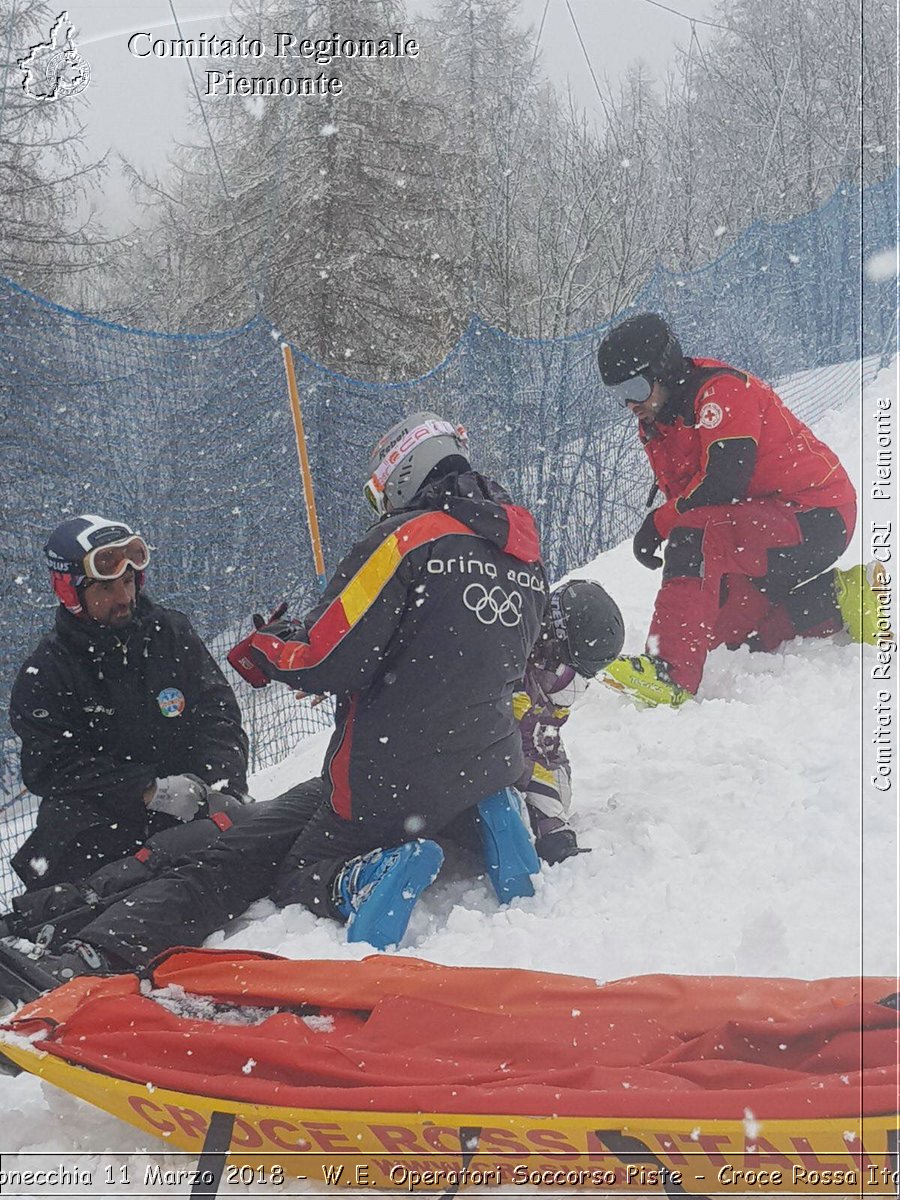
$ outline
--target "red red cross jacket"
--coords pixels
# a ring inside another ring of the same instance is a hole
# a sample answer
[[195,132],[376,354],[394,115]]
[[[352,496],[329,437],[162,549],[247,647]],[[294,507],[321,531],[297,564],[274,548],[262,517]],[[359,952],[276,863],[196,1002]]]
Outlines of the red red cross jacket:
[[711,359],[693,358],[687,379],[669,399],[656,422],[640,422],[639,434],[666,502],[653,513],[659,535],[667,539],[681,514],[702,506],[726,504],[754,497],[776,496],[804,510],[822,507],[846,508],[855,504],[856,492],[837,455],[790,411],[771,386],[751,375]]

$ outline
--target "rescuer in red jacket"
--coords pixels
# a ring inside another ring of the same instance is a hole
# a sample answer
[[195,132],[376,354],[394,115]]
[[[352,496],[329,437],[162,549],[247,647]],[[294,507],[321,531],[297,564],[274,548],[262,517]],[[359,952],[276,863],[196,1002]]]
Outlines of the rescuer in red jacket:
[[[634,538],[634,554],[649,569],[664,568],[644,656],[617,659],[606,671],[612,685],[649,704],[678,704],[698,690],[708,650],[722,644],[771,651],[794,636],[825,636],[847,628],[858,641],[875,641],[877,566],[840,571],[832,566],[849,544],[856,522],[856,491],[838,457],[801,422],[766,383],[743,371],[711,359],[687,358],[664,319],[649,313],[631,317],[607,333],[599,348],[599,367],[608,393],[639,418],[638,432],[665,501],[647,515]],[[666,541],[664,558],[657,553]]]

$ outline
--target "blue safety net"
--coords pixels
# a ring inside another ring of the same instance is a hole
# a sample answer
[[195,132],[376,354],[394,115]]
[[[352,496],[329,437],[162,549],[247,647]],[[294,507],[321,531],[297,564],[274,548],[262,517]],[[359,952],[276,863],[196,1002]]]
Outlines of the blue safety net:
[[[300,614],[317,593],[279,337],[263,318],[236,330],[207,335],[164,335],[106,323],[57,306],[0,279],[0,403],[3,457],[0,604],[0,695],[4,710],[15,674],[29,648],[50,628],[55,606],[40,551],[47,534],[64,516],[88,511],[124,518],[142,531],[154,547],[146,588],[157,600],[188,613],[219,658],[249,627],[250,614],[284,599]],[[368,525],[361,489],[371,448],[380,433],[408,411],[431,409],[468,426],[475,466],[498,479],[538,516],[549,574],[555,578],[629,536],[642,519],[650,478],[629,417],[603,399],[596,367],[596,346],[607,325],[553,341],[511,337],[475,318],[442,364],[412,382],[376,384],[346,378],[293,351],[328,569]],[[715,263],[682,275],[658,268],[626,313],[654,309],[670,319],[687,352],[718,357],[776,382],[807,368],[890,357],[896,343],[896,279],[867,278],[865,262],[896,244],[897,177],[863,191],[842,186],[821,210],[781,225],[755,224]],[[243,706],[256,770],[279,761],[306,735],[327,725],[331,712],[276,686],[256,693],[225,667]],[[15,739],[6,725],[0,732],[0,859],[5,859],[30,828],[35,802],[21,787]],[[796,408],[809,421],[831,406],[827,389]],[[0,874],[0,908],[17,884]]]

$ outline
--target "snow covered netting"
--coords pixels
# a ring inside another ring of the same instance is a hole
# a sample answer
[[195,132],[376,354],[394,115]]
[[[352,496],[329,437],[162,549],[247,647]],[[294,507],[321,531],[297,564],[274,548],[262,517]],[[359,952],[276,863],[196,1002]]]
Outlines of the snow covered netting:
[[[203,335],[164,335],[103,322],[46,302],[8,280],[0,282],[0,397],[5,412],[4,554],[9,565],[0,603],[0,699],[3,709],[17,666],[49,624],[53,607],[39,548],[62,514],[99,510],[132,522],[154,546],[147,589],[162,602],[185,611],[220,653],[245,631],[250,613],[286,598],[297,613],[315,599],[315,576],[307,536],[278,333],[261,317],[238,329]],[[475,318],[441,364],[419,379],[402,383],[367,383],[337,374],[294,352],[329,570],[367,524],[359,488],[374,440],[404,412],[432,408],[469,426],[476,466],[506,483],[537,514],[550,573],[555,577],[629,537],[640,521],[650,479],[628,418],[601,400],[594,352],[604,327],[563,338],[542,340],[511,337]],[[895,277],[883,267],[861,274],[860,262],[881,262],[895,244],[896,174],[862,192],[843,186],[821,210],[781,225],[756,224],[713,264],[680,276],[659,269],[627,311],[654,308],[668,316],[688,351],[725,359],[771,380],[867,356],[881,363],[896,345]],[[257,768],[280,761],[300,738],[326,723],[327,713],[255,693],[230,673],[243,707]],[[812,395],[788,390],[784,396],[804,420],[835,406],[850,384],[836,366],[829,387]],[[18,843],[27,833],[28,809],[15,804],[6,813],[5,839]],[[10,764],[7,802],[19,794],[13,739],[6,736],[0,751]]]
[[[707,266],[684,275],[658,267],[634,306],[666,313],[686,343],[715,345],[715,357],[746,368],[771,381],[801,367],[819,366],[879,353],[896,346],[896,294],[888,295],[896,286],[896,215],[886,220],[877,188],[862,190],[841,186],[821,209],[775,227],[765,222],[754,223],[731,248]],[[896,195],[897,175],[880,186]]]

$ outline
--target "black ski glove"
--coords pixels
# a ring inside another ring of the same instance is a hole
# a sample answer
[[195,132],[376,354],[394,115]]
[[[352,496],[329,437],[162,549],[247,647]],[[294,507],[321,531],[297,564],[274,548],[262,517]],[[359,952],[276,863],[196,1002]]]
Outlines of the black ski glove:
[[284,617],[276,621],[267,623],[257,628],[256,633],[263,633],[275,637],[282,641],[307,641],[305,626],[301,620]]
[[282,601],[271,613],[268,618],[259,613],[252,614],[252,622],[255,630],[260,630],[269,625],[272,625],[278,622],[283,618],[288,606],[286,601]]
[[664,540],[658,532],[654,518],[655,510],[648,513],[633,539],[633,552],[637,560],[644,566],[654,570],[661,568],[664,560],[656,553]]
[[[252,620],[256,631],[262,631],[283,641],[290,640],[306,640],[304,623],[297,619],[285,616],[287,608],[287,602],[283,602],[266,618],[258,613],[253,614]],[[295,637],[300,632],[300,638]]]

